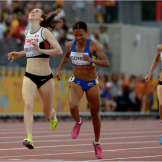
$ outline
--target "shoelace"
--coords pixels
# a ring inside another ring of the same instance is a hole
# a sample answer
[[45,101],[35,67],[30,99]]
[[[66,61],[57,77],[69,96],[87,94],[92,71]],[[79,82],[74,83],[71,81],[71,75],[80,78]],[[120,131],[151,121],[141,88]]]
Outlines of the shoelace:
[[58,121],[55,126],[55,129],[57,127],[58,123]]
[[[75,125],[73,129],[73,133],[74,132],[78,134],[80,129],[80,125],[76,124]],[[79,130],[78,128],[79,126]]]
[[100,145],[95,145],[95,154],[99,154],[103,152],[102,151]]

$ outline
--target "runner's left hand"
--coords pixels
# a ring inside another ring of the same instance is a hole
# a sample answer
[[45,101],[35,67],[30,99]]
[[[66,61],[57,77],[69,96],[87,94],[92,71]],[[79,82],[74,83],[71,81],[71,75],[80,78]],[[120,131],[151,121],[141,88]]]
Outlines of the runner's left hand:
[[58,81],[61,80],[61,74],[62,76],[61,70],[57,70],[56,73],[56,78]]
[[88,55],[84,55],[83,53],[83,57],[84,61],[92,62],[92,60]]

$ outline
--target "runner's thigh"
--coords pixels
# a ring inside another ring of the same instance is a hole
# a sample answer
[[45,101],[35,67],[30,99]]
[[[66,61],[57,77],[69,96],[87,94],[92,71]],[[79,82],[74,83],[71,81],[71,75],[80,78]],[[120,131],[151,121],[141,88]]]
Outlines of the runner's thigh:
[[38,89],[40,95],[42,100],[43,106],[43,110],[46,111],[46,110],[49,111],[51,110],[53,106],[54,90],[54,81],[52,77],[50,80],[49,80]]
[[100,86],[96,85],[92,87],[88,90],[87,89],[86,95],[90,108],[91,113],[99,112],[100,108],[100,98],[99,87]]
[[25,76],[24,76],[23,80],[22,91],[22,97],[24,102],[26,102],[33,103],[36,95],[37,93],[37,87],[35,83],[29,78]]
[[84,92],[81,86],[80,86],[74,82],[70,82],[69,85],[69,104],[73,106],[77,106],[78,107],[79,106],[79,102],[82,97],[84,93]]

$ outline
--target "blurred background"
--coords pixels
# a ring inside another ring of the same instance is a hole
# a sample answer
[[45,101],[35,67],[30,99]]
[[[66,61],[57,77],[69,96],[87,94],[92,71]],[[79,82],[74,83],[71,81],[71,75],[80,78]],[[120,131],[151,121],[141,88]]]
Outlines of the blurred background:
[[[44,10],[46,14],[49,14],[57,8],[63,8],[59,14],[55,19],[63,19],[63,24],[59,24],[53,34],[61,46],[65,53],[67,41],[74,40],[72,29],[73,24],[77,21],[81,20],[86,22],[88,26],[88,37],[93,40],[99,43],[110,63],[110,67],[108,68],[96,67],[99,80],[101,103],[101,116],[119,116],[126,115],[131,116],[150,115],[158,117],[158,102],[156,92],[156,88],[160,72],[160,64],[156,69],[153,74],[151,81],[149,83],[145,83],[143,79],[148,73],[151,67],[152,63],[156,56],[156,51],[157,45],[161,43],[162,39],[162,1],[121,1],[109,0],[68,1],[63,1],[59,0],[51,1],[17,1],[8,0],[4,1],[0,1],[0,118],[15,116],[21,116],[23,113],[23,107],[24,107],[21,95],[22,80],[25,73],[26,57],[22,57],[11,63],[8,60],[7,53],[14,51],[19,51],[23,50],[24,42],[24,31],[30,28],[30,25],[28,19],[28,15],[33,8],[40,8]],[[55,86],[54,107],[60,116],[65,116],[69,114],[68,91],[68,79],[72,73],[72,66],[70,60],[64,68],[62,80],[59,82],[55,80]],[[42,116],[41,100],[39,94],[37,94],[34,107],[34,114],[37,116]],[[89,107],[84,95],[80,103],[80,112],[85,115],[89,114]],[[52,57],[50,59],[50,63],[54,76],[62,58]]]

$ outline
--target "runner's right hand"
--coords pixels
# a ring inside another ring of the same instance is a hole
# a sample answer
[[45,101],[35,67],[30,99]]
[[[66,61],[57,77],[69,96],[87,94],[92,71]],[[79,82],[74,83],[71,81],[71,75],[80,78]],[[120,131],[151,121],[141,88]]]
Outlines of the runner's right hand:
[[59,70],[57,70],[56,74],[56,78],[58,81],[61,80],[61,71]]
[[149,82],[151,78],[151,75],[149,74],[144,78],[145,82]]
[[10,52],[12,53],[8,53],[8,60],[12,59],[11,60],[10,62],[12,62],[16,59],[20,57],[20,56],[19,52]]

